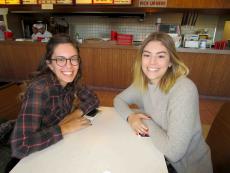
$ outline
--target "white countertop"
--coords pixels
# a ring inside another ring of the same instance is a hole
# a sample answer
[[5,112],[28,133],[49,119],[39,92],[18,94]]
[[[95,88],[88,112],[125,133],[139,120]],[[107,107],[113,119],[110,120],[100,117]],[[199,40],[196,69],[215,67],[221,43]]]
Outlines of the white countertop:
[[41,151],[31,154],[20,161],[14,168],[11,173],[86,173],[151,173],[155,172],[160,173],[168,173],[167,168],[165,163],[163,154],[156,149],[152,143],[150,138],[146,137],[139,137],[132,131],[127,122],[120,117],[112,107],[101,107],[101,112],[96,115],[92,122],[92,126],[77,132],[65,136],[64,139],[53,145]]

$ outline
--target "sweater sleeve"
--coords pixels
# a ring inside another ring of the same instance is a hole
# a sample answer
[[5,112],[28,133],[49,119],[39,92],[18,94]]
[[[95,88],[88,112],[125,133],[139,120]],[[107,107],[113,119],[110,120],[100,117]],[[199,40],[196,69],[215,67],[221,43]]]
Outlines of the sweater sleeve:
[[45,114],[45,105],[48,98],[48,94],[44,91],[37,87],[29,88],[26,94],[18,117],[12,134],[11,139],[12,156],[18,158],[22,158],[36,151],[39,151],[57,142],[62,139],[61,128],[57,125],[45,128],[41,128],[42,118]]
[[130,85],[130,86],[114,98],[114,106],[117,112],[126,120],[127,120],[128,116],[134,113],[134,109],[133,111],[129,106],[129,105],[134,104],[138,106],[140,108],[138,109],[143,109],[143,105],[141,101],[142,98],[141,95],[140,91],[136,89],[133,85]]
[[189,82],[181,83],[172,88],[170,93],[167,113],[168,115],[168,129],[166,130],[162,129],[156,122],[152,121],[145,121],[150,129],[150,135],[156,147],[172,162],[176,162],[182,158],[185,154],[195,132],[195,127],[196,123],[200,123],[199,118],[199,110],[198,93],[196,88],[194,84],[190,80]]
[[77,95],[80,100],[80,105],[79,105],[81,110],[82,110],[84,114],[88,114],[89,113],[95,109],[98,108],[100,103],[98,98],[96,94],[91,90],[88,88],[84,86],[85,87],[79,88],[79,89],[77,93]]

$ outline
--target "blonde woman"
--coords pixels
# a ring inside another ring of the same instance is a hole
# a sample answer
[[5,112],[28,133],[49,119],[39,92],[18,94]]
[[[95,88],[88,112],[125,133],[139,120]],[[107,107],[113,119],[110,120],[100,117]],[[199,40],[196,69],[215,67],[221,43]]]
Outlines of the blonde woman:
[[[145,136],[149,136],[154,144],[165,156],[167,160],[171,163],[178,173],[203,173],[207,172],[212,173],[212,168],[210,152],[209,148],[202,137],[202,133],[199,112],[199,102],[197,89],[193,82],[185,76],[190,72],[183,62],[178,57],[173,40],[170,36],[164,33],[155,32],[149,35],[143,43],[140,49],[140,53],[136,60],[134,68],[134,76],[133,83],[121,93],[115,97],[114,102],[115,108],[129,124],[137,135]],[[136,104],[139,109],[137,110],[130,109],[129,105]]]

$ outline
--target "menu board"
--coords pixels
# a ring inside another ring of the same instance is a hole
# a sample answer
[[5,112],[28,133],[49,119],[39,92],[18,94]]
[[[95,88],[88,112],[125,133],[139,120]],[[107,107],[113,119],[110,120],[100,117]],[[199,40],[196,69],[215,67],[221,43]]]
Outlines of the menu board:
[[132,4],[132,0],[75,0],[76,4],[93,4],[91,5],[96,4],[101,4],[116,5],[128,5]]
[[21,4],[25,5],[44,4],[65,4],[73,5],[73,3],[77,5],[80,4],[92,4],[90,5],[96,4],[100,4],[117,5],[128,5],[132,4],[132,0],[73,0],[75,1],[71,0],[0,0],[0,4],[6,4],[4,5],[14,4],[16,5]]
[[113,4],[113,0],[93,0],[93,4]]
[[16,5],[20,4],[20,0],[0,0],[0,4],[11,5]]
[[114,0],[114,4],[117,5],[128,5],[132,3],[132,0]]
[[56,4],[56,0],[38,0],[38,4]]
[[37,0],[22,0],[22,4],[37,4]]
[[5,4],[5,0],[0,0],[0,4]]
[[92,0],[76,0],[76,4],[92,4]]
[[68,4],[72,5],[73,3],[73,1],[71,0],[38,0],[38,4]]
[[73,1],[71,0],[56,0],[56,3],[59,4],[71,4],[69,5],[73,4]]

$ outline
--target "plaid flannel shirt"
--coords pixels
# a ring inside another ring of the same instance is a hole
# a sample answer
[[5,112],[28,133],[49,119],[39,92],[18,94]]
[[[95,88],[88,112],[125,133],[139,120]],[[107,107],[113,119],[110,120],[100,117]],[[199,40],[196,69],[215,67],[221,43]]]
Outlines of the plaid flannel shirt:
[[79,106],[81,110],[85,113],[98,107],[99,105],[99,101],[94,93],[87,88],[83,87],[76,89],[72,86],[68,84],[64,89],[60,84],[55,77],[51,74],[40,77],[38,80],[31,83],[26,92],[25,95],[20,112],[17,119],[11,138],[12,157],[22,158],[28,155],[33,152],[41,150],[57,142],[63,138],[60,128],[58,124],[64,117],[70,113],[73,103],[75,92],[80,102]]

